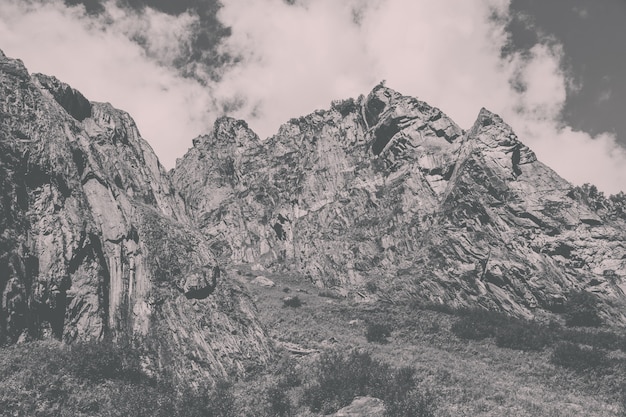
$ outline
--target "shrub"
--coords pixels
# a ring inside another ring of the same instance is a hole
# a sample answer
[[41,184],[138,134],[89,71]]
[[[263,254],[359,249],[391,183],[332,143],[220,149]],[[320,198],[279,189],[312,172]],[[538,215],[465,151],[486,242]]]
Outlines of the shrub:
[[302,377],[298,371],[297,366],[295,361],[292,357],[288,356],[283,356],[279,361],[274,372],[274,373],[279,379],[278,386],[282,388],[287,388],[287,389],[300,386],[302,385]]
[[332,351],[322,354],[316,366],[315,373],[315,382],[305,389],[303,401],[313,411],[328,414],[350,404],[355,397],[367,395],[369,388],[376,385],[373,381],[383,379],[389,371],[389,367],[374,359],[366,352],[354,350],[347,354],[336,351]]
[[406,396],[394,401],[385,401],[385,417],[405,417],[409,416],[414,417],[431,417],[435,415],[436,407],[436,401],[434,396],[430,393],[423,393],[417,390],[411,390]]
[[292,406],[288,396],[287,396],[285,388],[279,385],[275,385],[268,388],[266,394],[267,399],[269,404],[270,415],[274,417],[286,417],[292,415]]
[[207,404],[204,416],[207,417],[231,417],[236,416],[235,398],[233,393],[232,384],[229,380],[222,379],[217,382],[212,390],[207,395]]
[[[180,392],[176,397],[175,408],[175,412],[170,416],[177,417],[229,417],[238,416],[237,412],[235,398],[232,383],[228,380],[220,378],[212,388],[204,387],[179,387],[175,390]],[[175,391],[170,387],[167,392]]]
[[330,290],[321,290],[318,292],[318,296],[321,297],[329,298],[333,299],[337,299],[337,300],[345,298],[338,292],[334,290],[328,289]]
[[301,306],[303,304],[302,303],[298,296],[293,296],[295,297],[287,297],[283,298],[283,306],[286,307],[292,307],[296,308]]
[[463,339],[480,340],[495,336],[497,329],[510,324],[514,320],[501,313],[484,310],[479,310],[459,310],[458,314],[464,316],[460,320],[453,324],[452,329],[453,333],[458,337]]
[[432,417],[435,407],[435,400],[432,394],[418,392],[414,368],[406,367],[395,370],[384,363],[374,359],[366,352],[354,350],[346,354],[335,351],[324,353],[316,365],[314,382],[304,391],[303,401],[312,411],[327,414],[333,412],[351,403],[355,397],[367,395],[382,399],[385,403],[386,415],[392,417],[409,416]]
[[385,408],[385,416],[390,417],[403,417],[407,416],[426,417],[433,417],[436,406],[435,397],[430,393],[425,393],[421,392],[416,388],[417,382],[415,378],[415,369],[410,367],[403,367],[391,372],[381,374],[379,378],[372,380],[368,394],[384,400]]
[[570,342],[590,346],[607,350],[619,350],[626,351],[626,339],[624,336],[608,331],[596,331],[593,329],[562,329],[559,333],[560,339]]
[[411,306],[415,308],[419,308],[438,312],[450,315],[454,315],[459,313],[459,311],[453,307],[443,303],[436,303],[430,302],[426,303],[422,303],[416,300],[412,302]]
[[563,342],[558,344],[555,348],[551,359],[554,364],[579,372],[593,371],[600,372],[606,371],[610,365],[610,361],[605,350],[593,348],[583,348],[576,344],[567,342]]
[[336,110],[344,117],[350,113],[358,109],[358,105],[353,98],[342,100],[333,100],[331,103],[331,108]]
[[382,343],[386,343],[388,342],[387,338],[391,336],[391,331],[387,325],[378,323],[372,323],[367,326],[366,333],[366,338],[368,342]]
[[552,336],[546,327],[530,322],[521,321],[516,323],[512,323],[496,330],[496,346],[518,350],[529,351],[539,351],[552,343]]
[[370,293],[376,293],[378,289],[377,283],[373,281],[369,281],[366,285],[366,290]]
[[107,379],[120,379],[138,382],[144,377],[141,370],[139,353],[129,346],[118,346],[108,342],[84,342],[69,346],[70,351],[71,361],[68,363],[69,371],[79,377],[97,381]]
[[583,327],[597,327],[601,325],[602,321],[599,315],[599,301],[595,295],[585,291],[579,291],[571,293],[564,307],[564,315],[567,326],[572,327],[576,326]]

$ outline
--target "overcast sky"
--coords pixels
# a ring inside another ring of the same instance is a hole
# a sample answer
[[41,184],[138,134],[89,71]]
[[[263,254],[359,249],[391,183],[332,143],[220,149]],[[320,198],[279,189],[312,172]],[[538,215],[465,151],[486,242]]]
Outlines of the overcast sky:
[[470,128],[482,106],[502,116],[543,161],[573,183],[592,182],[609,194],[626,189],[626,14],[626,0],[264,0],[136,0],[0,0],[0,47],[8,56],[21,58],[30,71],[52,74],[83,92],[92,101],[107,101],[131,114],[167,169],[186,152],[195,136],[210,130],[214,118],[224,114],[245,119],[262,138],[272,135],[286,120],[329,106],[331,100],[366,94],[380,81],[406,95],[412,95],[440,108],[464,128]]

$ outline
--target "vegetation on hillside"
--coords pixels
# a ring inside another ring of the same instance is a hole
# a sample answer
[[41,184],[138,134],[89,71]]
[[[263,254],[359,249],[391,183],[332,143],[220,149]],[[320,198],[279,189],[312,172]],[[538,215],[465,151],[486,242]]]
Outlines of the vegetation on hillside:
[[585,203],[596,212],[600,213],[603,217],[614,218],[620,218],[626,220],[626,195],[623,191],[616,194],[607,196],[594,185],[586,183],[581,186],[576,186],[571,190],[569,196]]
[[339,297],[329,298],[294,281],[280,282],[286,277],[272,276],[274,281],[294,286],[301,304],[299,308],[287,308],[282,285],[272,288],[252,287],[262,319],[279,346],[283,342],[302,347],[303,354],[294,354],[285,349],[267,369],[257,370],[240,379],[222,380],[213,386],[197,387],[173,386],[145,372],[138,353],[130,347],[99,343],[67,345],[52,341],[23,343],[0,349],[0,415],[33,416],[204,416],[313,417],[333,412],[351,403],[356,396],[372,396],[383,400],[387,416],[511,416],[546,415],[555,417],[576,415],[599,416],[624,416],[623,383],[626,378],[626,333],[607,327],[589,327],[587,318],[576,324],[567,321],[569,312],[587,310],[587,317],[596,317],[598,312],[594,298],[584,294],[572,293],[559,321],[529,321],[483,310],[457,310],[442,306],[422,306],[411,304],[358,303]]

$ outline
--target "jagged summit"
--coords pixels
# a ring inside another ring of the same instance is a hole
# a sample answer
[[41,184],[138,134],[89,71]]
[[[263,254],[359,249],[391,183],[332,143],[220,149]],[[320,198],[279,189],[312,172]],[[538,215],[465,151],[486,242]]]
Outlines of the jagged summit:
[[[623,285],[626,253],[622,245],[626,228],[622,221],[604,225],[589,207],[567,196],[572,186],[540,161],[499,116],[483,108],[469,131],[464,131],[438,109],[379,84],[365,97],[334,102],[329,111],[320,111],[288,122],[272,137],[262,143],[245,140],[227,157],[222,153],[226,147],[192,149],[180,160],[171,176],[183,199],[190,203],[192,216],[225,262],[259,262],[269,268],[289,270],[345,294],[396,299],[411,298],[456,306],[483,307],[528,317],[539,311],[557,310],[572,289],[587,289],[607,300],[605,316],[624,322],[626,316],[609,306],[624,301]],[[245,138],[255,134],[245,129]],[[233,141],[226,135],[224,144]],[[366,288],[378,288],[376,294]]]
[[[482,307],[527,317],[559,309],[571,290],[583,289],[596,293],[604,302],[605,319],[625,323],[626,317],[620,310],[626,287],[626,225],[623,220],[600,218],[588,205],[572,197],[572,186],[539,160],[500,117],[482,108],[474,125],[466,132],[439,109],[380,85],[361,98],[333,102],[331,108],[289,121],[264,142],[243,121],[225,117],[218,119],[211,132],[197,139],[168,175],[129,116],[108,104],[89,102],[81,93],[52,77],[28,74],[21,61],[0,57],[0,82],[9,94],[0,98],[0,156],[1,218],[0,289],[3,293],[0,338],[11,343],[25,337],[57,337],[68,341],[130,335],[144,338],[153,351],[173,354],[173,364],[184,372],[215,375],[269,358],[270,348],[247,296],[223,272],[225,266],[241,263],[259,263],[271,271],[286,271],[344,295],[366,300],[415,300],[461,307]],[[151,363],[158,366],[158,352]]]

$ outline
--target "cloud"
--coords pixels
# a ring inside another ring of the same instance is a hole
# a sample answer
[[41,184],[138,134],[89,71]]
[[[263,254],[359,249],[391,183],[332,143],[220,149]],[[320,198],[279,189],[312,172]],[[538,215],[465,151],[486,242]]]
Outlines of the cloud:
[[[162,64],[174,59],[178,51],[184,50],[188,27],[194,22],[193,17],[187,14],[174,17],[148,9],[142,14],[129,14],[110,3],[106,5],[108,13],[97,18],[87,15],[83,7],[67,7],[59,1],[41,3],[4,0],[0,3],[0,31],[1,47],[7,55],[22,59],[30,71],[51,74],[68,83],[94,101],[107,101],[131,114],[136,121],[142,135],[148,139],[163,163],[169,167],[173,166],[176,157],[180,157],[191,144],[192,138],[207,129],[212,120],[207,111],[214,105],[209,92],[196,81],[181,77],[176,70]],[[142,48],[136,41],[136,34],[146,34],[147,43]],[[160,60],[153,59],[148,55],[158,55]]]
[[470,127],[483,106],[501,115],[536,152],[539,158],[574,183],[593,182],[606,192],[617,192],[622,188],[626,177],[626,156],[611,134],[603,134],[595,138],[562,125],[561,114],[569,92],[578,87],[563,67],[563,48],[553,39],[545,37],[527,52],[516,52],[503,56],[502,51],[509,41],[506,26],[509,10],[508,0],[484,0],[479,2],[392,0],[353,1],[301,0],[293,5],[277,0],[225,0],[219,16],[232,30],[232,36],[221,45],[229,53],[243,58],[224,78],[217,95],[237,97],[243,105],[235,114],[244,118],[263,136],[276,132],[278,124],[294,116],[327,107],[330,100],[368,92],[376,82],[385,79],[390,87],[439,107],[463,127]]
[[248,120],[262,138],[275,133],[279,125],[294,117],[309,113],[317,108],[327,108],[332,99],[354,96],[365,92],[376,83],[378,75],[369,70],[375,63],[366,53],[366,45],[353,14],[360,2],[354,1],[340,2],[325,0],[298,3],[291,5],[281,0],[239,0],[225,2],[219,16],[226,25],[231,27],[232,35],[223,41],[221,52],[240,57],[240,63],[224,73],[216,91],[218,97],[242,98],[244,106],[235,114]]
[[569,93],[579,87],[564,67],[563,49],[554,39],[543,37],[529,51],[501,53],[510,40],[505,26],[511,17],[509,0],[482,0],[477,2],[409,0],[224,0],[217,17],[231,35],[219,38],[218,55],[237,58],[223,63],[206,61],[207,54],[192,63],[194,79],[182,77],[178,62],[188,63],[197,47],[198,31],[205,31],[216,20],[189,10],[168,14],[150,7],[124,9],[103,1],[104,13],[89,16],[82,7],[67,7],[59,0],[46,3],[4,0],[0,5],[0,38],[6,53],[23,59],[31,70],[53,74],[76,87],[92,100],[107,101],[130,112],[166,166],[172,167],[175,158],[183,155],[195,135],[208,130],[213,119],[223,113],[246,119],[262,138],[273,134],[286,120],[329,106],[331,100],[359,96],[384,78],[389,86],[439,107],[463,127],[470,128],[481,106],[500,114],[536,152],[539,158],[574,183],[593,182],[606,192],[618,192],[626,182],[626,155],[610,133],[593,137],[563,125],[561,115]]

